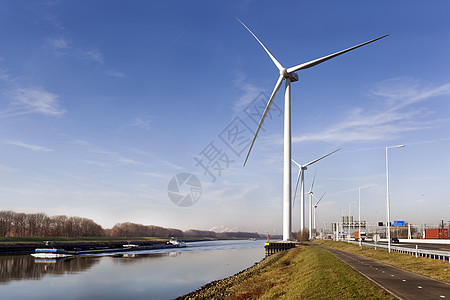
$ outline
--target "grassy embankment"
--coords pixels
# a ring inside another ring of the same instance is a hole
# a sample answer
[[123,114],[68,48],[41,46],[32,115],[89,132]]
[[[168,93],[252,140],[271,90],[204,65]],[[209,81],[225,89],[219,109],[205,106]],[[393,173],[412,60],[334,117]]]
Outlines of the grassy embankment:
[[253,267],[230,278],[210,283],[202,289],[183,297],[183,299],[276,299],[393,299],[383,291],[336,258],[327,251],[307,244],[291,250],[272,255]]
[[374,260],[422,275],[449,283],[450,283],[450,264],[441,260],[437,260],[428,258],[411,256],[412,255],[395,252],[388,253],[387,250],[381,249],[376,250],[371,247],[363,247],[361,250],[358,245],[341,242],[325,240],[317,240],[313,242],[323,247],[343,250],[352,253]]

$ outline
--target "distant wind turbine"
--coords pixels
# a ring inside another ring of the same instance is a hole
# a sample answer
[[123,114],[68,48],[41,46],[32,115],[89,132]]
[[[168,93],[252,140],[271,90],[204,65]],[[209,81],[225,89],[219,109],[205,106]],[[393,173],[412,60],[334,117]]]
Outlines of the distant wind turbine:
[[314,184],[316,176],[317,170],[318,169],[316,169],[310,189],[308,193],[309,195],[309,238],[312,238],[312,197],[314,196],[313,189]]
[[[294,201],[296,200],[295,199],[298,187],[299,181],[301,178],[301,189],[300,196],[301,194],[300,213],[300,231],[303,231],[305,227],[305,223],[304,202],[304,171],[307,170],[307,167],[336,152],[340,150],[342,148],[340,148],[336,150],[316,159],[303,165],[300,164],[293,159],[291,159],[299,168],[294,195]],[[311,231],[311,227],[310,225],[310,229]]]
[[285,81],[285,98],[284,121],[284,162],[283,185],[283,240],[290,240],[292,226],[291,213],[291,135],[291,119],[290,106],[291,102],[290,95],[290,83],[293,82],[298,81],[298,76],[295,72],[309,68],[324,62],[328,60],[368,44],[383,38],[388,35],[383,36],[321,58],[314,60],[289,68],[284,68],[281,64],[256,36],[244,23],[237,19],[253,36],[260,44],[264,49],[278,69],[280,74],[260,121],[254,136],[244,163],[245,166],[257,136],[277,92],[281,86],[282,82]]
[[313,227],[316,231],[316,235],[317,233],[316,224],[316,220],[317,216],[316,215],[316,211],[318,204],[322,199],[324,197],[325,193],[319,198],[321,199],[317,199],[313,193],[313,196],[317,201],[315,205],[314,206],[314,214]]

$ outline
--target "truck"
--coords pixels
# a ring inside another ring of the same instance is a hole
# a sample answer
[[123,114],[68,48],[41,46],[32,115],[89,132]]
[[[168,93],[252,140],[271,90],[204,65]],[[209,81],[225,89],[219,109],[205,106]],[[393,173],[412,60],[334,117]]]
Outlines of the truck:
[[[366,237],[367,237],[366,232],[362,231],[361,232],[361,240],[364,241],[365,241]],[[359,233],[357,230],[354,234],[355,241],[359,241]]]
[[448,239],[448,229],[445,229],[440,228],[436,229],[426,229],[426,231],[425,235],[426,239]]

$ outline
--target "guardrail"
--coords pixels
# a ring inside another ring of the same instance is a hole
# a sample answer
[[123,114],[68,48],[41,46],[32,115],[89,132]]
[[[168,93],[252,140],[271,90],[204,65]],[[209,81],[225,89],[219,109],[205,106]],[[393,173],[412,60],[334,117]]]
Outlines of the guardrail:
[[[444,261],[450,261],[450,251],[430,250],[423,249],[419,249],[417,244],[415,250],[414,248],[410,248],[395,246],[390,245],[391,251],[397,251],[395,252],[405,253],[409,254],[413,256],[420,257],[418,256],[429,258],[436,259]],[[362,242],[362,245],[375,248],[381,248],[388,249],[388,245],[384,245],[368,243]],[[347,242],[359,245],[359,242],[355,241],[347,241]]]

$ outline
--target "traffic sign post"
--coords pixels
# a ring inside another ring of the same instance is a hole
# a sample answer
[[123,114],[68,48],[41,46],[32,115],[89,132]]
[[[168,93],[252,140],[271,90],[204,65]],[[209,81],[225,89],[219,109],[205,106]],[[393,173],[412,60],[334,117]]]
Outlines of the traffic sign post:
[[394,221],[394,226],[405,226],[405,221]]

